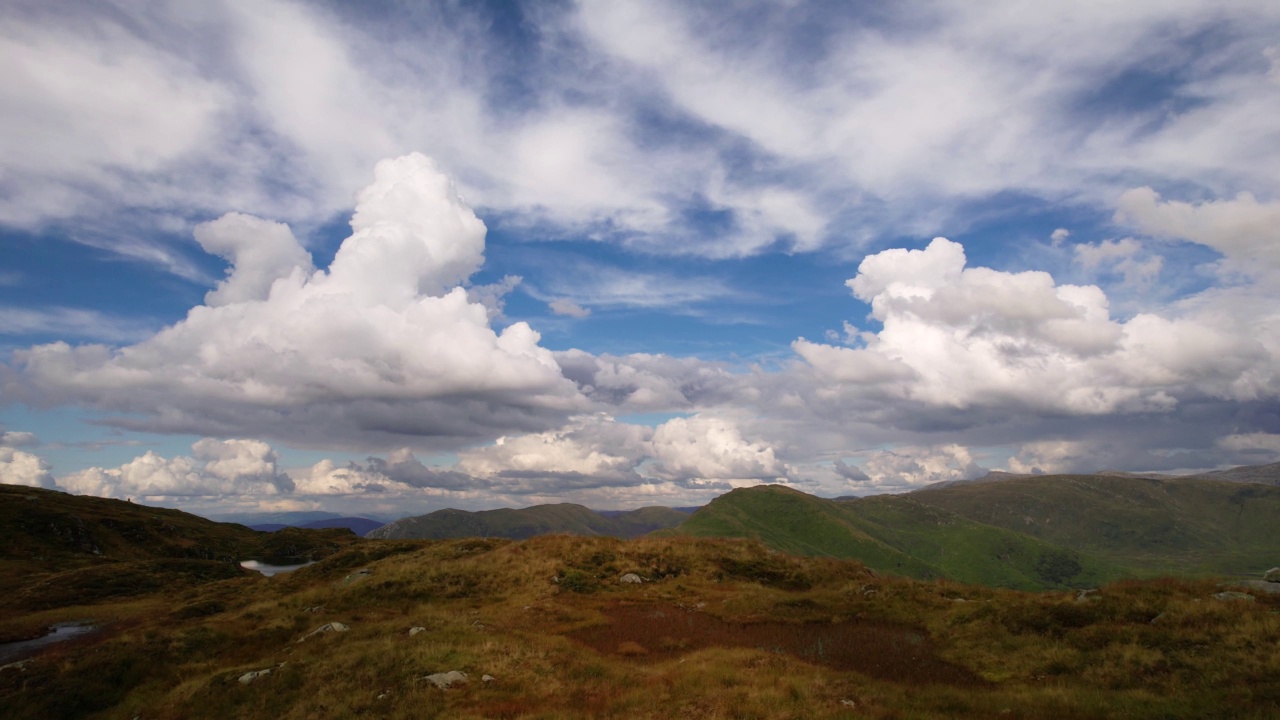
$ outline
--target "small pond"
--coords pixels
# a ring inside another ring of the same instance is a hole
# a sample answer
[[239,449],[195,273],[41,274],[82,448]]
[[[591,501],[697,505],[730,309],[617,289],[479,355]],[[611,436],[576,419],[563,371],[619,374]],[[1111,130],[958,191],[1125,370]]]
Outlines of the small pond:
[[0,644],[0,665],[19,660],[34,654],[41,648],[50,645],[92,632],[97,629],[94,625],[81,621],[59,623],[51,627],[48,634],[34,639]]
[[313,564],[314,561],[303,562],[298,564],[276,565],[261,562],[254,560],[248,560],[240,562],[240,566],[246,569],[256,571],[268,577],[283,573],[288,572]]

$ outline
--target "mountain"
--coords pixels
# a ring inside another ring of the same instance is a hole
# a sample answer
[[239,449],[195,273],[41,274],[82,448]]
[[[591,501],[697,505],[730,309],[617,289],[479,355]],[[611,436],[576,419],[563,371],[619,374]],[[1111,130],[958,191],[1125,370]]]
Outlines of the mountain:
[[339,513],[320,511],[287,511],[283,512],[247,513],[216,515],[211,518],[217,521],[236,523],[251,527],[262,525],[299,526],[309,522],[340,517]]
[[177,587],[239,576],[242,572],[236,561],[253,558],[281,562],[291,559],[319,559],[360,540],[346,530],[308,530],[293,528],[267,535],[237,524],[216,522],[177,510],[152,507],[135,503],[22,486],[0,485],[0,584],[7,592],[0,594],[0,605],[54,607],[101,597],[126,596],[165,587]]
[[1225,470],[1215,471],[1199,474],[1193,477],[1201,479],[1240,483],[1248,483],[1274,485],[1280,485],[1280,462],[1266,465],[1256,466],[1243,466]]
[[714,500],[673,531],[678,534],[711,537],[746,537],[756,539],[775,549],[794,554],[856,559],[876,570],[922,578],[946,577],[958,581],[1027,589],[1093,585],[1115,575],[1115,570],[1103,561],[1020,533],[978,523],[905,497],[885,495],[837,501],[822,499],[782,486],[770,485],[735,490]]
[[446,509],[419,516],[396,520],[367,533],[366,537],[377,539],[435,539],[477,537],[494,537],[521,539],[549,533],[566,533],[589,536],[635,537],[656,530],[673,527],[687,518],[688,514],[669,508],[653,507],[615,513],[611,518],[577,504],[550,504],[518,509],[500,509],[474,512],[454,509]]
[[[1132,575],[1183,574],[1254,574],[1276,565],[1280,557],[1280,532],[1276,531],[1280,508],[1280,486],[1204,479],[1200,477],[1163,479],[1117,476],[1058,475],[1007,479],[998,483],[962,484],[913,491],[906,497],[982,524],[1007,529],[1102,558]],[[1235,478],[1248,476],[1248,471],[1225,471]]]
[[252,529],[264,532],[275,532],[288,527],[297,527],[311,529],[345,528],[359,536],[364,536],[370,531],[384,525],[382,521],[359,517],[331,517],[303,523],[294,524],[280,523],[265,523],[248,525]]

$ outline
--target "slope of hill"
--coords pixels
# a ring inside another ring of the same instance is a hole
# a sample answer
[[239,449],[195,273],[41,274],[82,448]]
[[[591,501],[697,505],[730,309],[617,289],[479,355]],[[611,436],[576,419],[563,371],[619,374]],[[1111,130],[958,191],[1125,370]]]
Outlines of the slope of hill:
[[1130,574],[1147,576],[1161,574],[1253,574],[1274,566],[1280,556],[1280,533],[1276,530],[1280,509],[1280,487],[1189,478],[1157,479],[1111,476],[1065,476],[1028,477],[975,485],[963,484],[912,492],[910,498],[984,524],[1005,528],[1104,558]]
[[0,595],[0,604],[57,606],[93,597],[127,595],[170,584],[183,585],[241,575],[237,561],[251,558],[281,562],[295,558],[318,559],[360,540],[345,530],[305,530],[294,528],[266,535],[237,524],[216,522],[181,511],[22,486],[0,485],[0,585],[7,591]]
[[708,537],[747,537],[757,539],[776,549],[789,553],[857,559],[875,570],[922,578],[945,577],[960,581],[1029,589],[1093,585],[1115,574],[1111,568],[1093,558],[1006,529],[984,525],[900,496],[880,496],[838,501],[825,500],[783,486],[762,486],[735,490],[713,501],[676,529],[675,533]]
[[[1128,582],[1103,587],[1082,601],[1073,591],[1032,593],[872,574],[858,562],[781,554],[753,541],[680,537],[614,538],[545,536],[526,540],[365,541],[291,574],[272,578],[245,576],[110,605],[36,611],[15,621],[47,623],[114,614],[120,621],[0,669],[0,707],[5,720],[60,718],[300,719],[305,718],[853,718],[944,720],[979,718],[1275,718],[1280,711],[1275,648],[1280,641],[1280,595],[1253,590],[1224,598],[1215,580]],[[621,584],[622,573],[637,573],[649,582]],[[0,631],[15,618],[0,612]]]

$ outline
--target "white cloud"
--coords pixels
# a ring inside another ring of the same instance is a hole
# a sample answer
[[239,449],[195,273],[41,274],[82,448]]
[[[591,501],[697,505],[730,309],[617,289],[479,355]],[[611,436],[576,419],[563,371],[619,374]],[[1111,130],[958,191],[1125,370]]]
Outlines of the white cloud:
[[459,452],[458,470],[469,475],[485,478],[500,484],[499,478],[509,478],[507,492],[524,488],[547,494],[566,485],[595,486],[606,484],[635,484],[640,480],[635,469],[649,452],[648,441],[653,432],[650,428],[617,422],[607,414],[575,417],[564,427],[549,432],[499,438],[494,445]]
[[652,439],[652,454],[657,464],[652,470],[654,474],[665,479],[696,484],[708,481],[719,481],[727,486],[736,487],[786,479],[791,472],[777,457],[773,448],[744,438],[736,424],[725,418],[699,414],[688,418],[675,418],[656,427]]
[[581,306],[572,300],[565,298],[559,298],[548,303],[549,307],[555,314],[578,318],[584,318],[590,315],[591,311]]
[[313,270],[311,256],[298,242],[287,225],[237,213],[228,213],[217,220],[198,225],[194,232],[195,239],[207,253],[218,255],[229,261],[228,276],[204,297],[206,304],[211,307],[247,301],[262,301],[268,298],[272,285],[278,280],[288,278],[296,271],[309,276]]
[[1087,465],[1098,462],[1098,449],[1094,444],[1075,440],[1043,440],[1023,444],[1016,455],[1008,459],[1007,466],[1009,472],[1023,474],[1053,474],[1075,472],[1091,473],[1105,468]]
[[857,297],[872,305],[872,317],[883,325],[878,332],[864,334],[865,348],[847,349],[798,340],[792,345],[823,380],[854,385],[888,397],[953,408],[1018,407],[1035,412],[1086,414],[1170,410],[1178,403],[1175,396],[1201,393],[1224,399],[1244,400],[1275,396],[1280,390],[1275,358],[1247,327],[1224,326],[1214,318],[1164,317],[1145,312],[1123,323],[1110,319],[1107,298],[1098,287],[1058,285],[1044,272],[1006,272],[967,266],[962,246],[939,237],[923,250],[890,250],[866,257],[849,286]]
[[270,495],[288,494],[294,490],[294,483],[278,468],[276,454],[268,444],[255,440],[221,440],[206,438],[193,443],[191,456],[180,456],[168,459],[150,451],[116,468],[90,468],[60,477],[57,482],[69,492],[115,498],[144,497]]
[[37,309],[21,307],[0,307],[0,335],[27,335],[31,334],[75,337],[115,342],[138,340],[151,334],[153,328],[144,320],[114,316],[94,310],[63,307],[48,307]]
[[868,453],[863,459],[861,465],[875,486],[884,489],[899,489],[943,481],[973,479],[988,472],[974,460],[968,448],[955,444],[927,447],[900,447],[893,450]]
[[39,443],[37,438],[33,433],[22,431],[4,431],[0,430],[0,447],[16,448],[33,446]]
[[489,327],[486,307],[470,302],[461,284],[482,262],[485,229],[429,158],[413,155],[378,163],[375,182],[360,193],[349,239],[343,242],[327,271],[312,272],[285,226],[233,215],[201,229],[202,242],[236,259],[230,277],[209,296],[215,304],[193,307],[186,318],[141,343],[118,350],[96,345],[74,347],[59,342],[14,352],[30,393],[48,400],[80,403],[137,416],[112,420],[120,425],[201,434],[249,434],[331,446],[400,446],[408,437],[445,447],[509,432],[557,425],[584,402],[529,325],[517,322],[499,333]]
[[1233,434],[1220,438],[1216,443],[1218,447],[1226,450],[1243,453],[1266,453],[1274,457],[1280,455],[1280,434],[1260,432]]
[[1159,194],[1148,187],[1129,190],[1119,197],[1115,220],[1153,237],[1172,240],[1187,240],[1213,248],[1224,256],[1226,269],[1256,279],[1280,279],[1280,201],[1260,202],[1250,193],[1241,193],[1231,200],[1210,201],[1194,204],[1178,201],[1162,201]]
[[26,226],[51,217],[64,217],[80,211],[88,198],[82,187],[108,187],[121,169],[131,173],[159,173],[200,147],[219,139],[219,127],[231,96],[226,86],[202,76],[194,64],[109,22],[98,24],[86,19],[59,27],[12,15],[5,19],[5,31],[0,34],[0,56],[6,69],[6,80],[0,88],[0,188],[0,221]]
[[0,444],[0,483],[53,489],[57,487],[55,481],[50,472],[50,466],[44,459],[34,454],[15,449],[9,442],[9,435],[28,435],[28,433],[4,433],[5,444]]
[[1163,258],[1158,255],[1151,255],[1144,259],[1138,259],[1144,249],[1141,243],[1131,237],[1118,240],[1105,240],[1095,244],[1082,243],[1073,246],[1076,262],[1089,271],[1102,271],[1121,275],[1126,284],[1148,284],[1159,275],[1163,265]]
[[[795,251],[966,222],[964,205],[1008,191],[1105,205],[1131,176],[1225,192],[1279,192],[1270,124],[1280,101],[1255,55],[1280,24],[1273,3],[1047,4],[1032,12],[1015,2],[906,4],[868,18],[856,8],[757,3],[711,9],[662,2],[592,2],[525,13],[537,43],[515,48],[494,33],[485,10],[447,6],[400,9],[394,20],[353,7],[336,8],[273,0],[118,8],[8,9],[0,49],[11,76],[0,94],[1,222],[30,226],[58,218],[119,222],[125,227],[187,221],[229,209],[287,220],[320,222],[346,207],[362,170],[378,158],[422,148],[455,173],[473,204],[541,237],[589,236],[668,254],[736,258],[782,244]],[[1128,74],[1169,72],[1169,97],[1147,105],[1112,86]],[[171,255],[120,239],[105,245],[182,271]],[[725,223],[711,231],[691,229],[688,212],[723,214]],[[1187,52],[1193,41],[1215,31],[1220,47]]]

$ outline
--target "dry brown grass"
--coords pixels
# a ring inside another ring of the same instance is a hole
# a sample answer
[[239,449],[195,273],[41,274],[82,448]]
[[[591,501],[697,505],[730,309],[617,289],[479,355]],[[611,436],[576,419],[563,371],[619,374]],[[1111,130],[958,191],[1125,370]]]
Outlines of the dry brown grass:
[[[109,605],[63,609],[78,617],[110,615],[116,621],[90,643],[53,650],[21,670],[0,672],[0,698],[6,717],[289,718],[344,717],[428,718],[689,717],[724,718],[1176,717],[1264,718],[1280,716],[1280,599],[1226,603],[1208,598],[1218,588],[1211,582],[1156,581],[1115,584],[1083,603],[1066,593],[1035,594],[875,576],[857,563],[788,557],[746,541],[647,538],[634,541],[554,536],[520,542],[477,540],[367,543],[285,577],[238,579]],[[470,683],[442,692],[419,678],[450,669],[468,673]],[[8,619],[9,626],[62,620],[61,611]],[[297,641],[312,630],[334,620],[352,629]],[[245,672],[281,666],[247,686],[236,680]],[[627,571],[652,581],[635,587],[616,582]],[[349,583],[343,579],[366,567],[370,572]],[[413,625],[427,630],[409,638]]]

